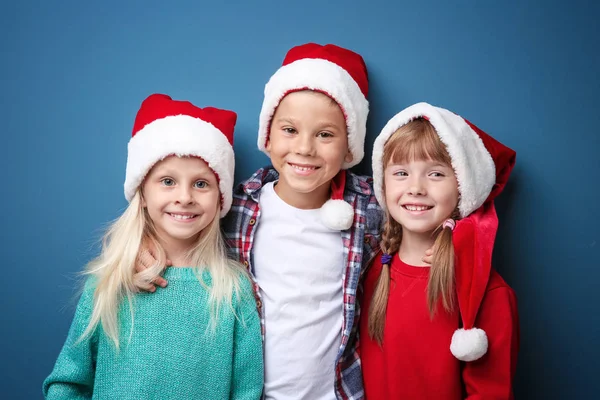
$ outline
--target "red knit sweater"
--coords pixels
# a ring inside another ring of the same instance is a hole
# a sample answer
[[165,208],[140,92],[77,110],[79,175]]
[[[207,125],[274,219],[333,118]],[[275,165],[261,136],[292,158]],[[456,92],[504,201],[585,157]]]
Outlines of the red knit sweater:
[[419,399],[442,399],[446,400],[471,399],[513,399],[512,382],[515,372],[519,339],[517,306],[514,292],[493,269],[475,325],[487,332],[489,344],[488,352],[481,359],[467,363],[457,360],[449,350],[452,335],[459,326],[459,312],[448,314],[440,307],[433,319],[430,319],[426,297],[429,268],[411,266],[403,263],[396,254],[391,265],[391,280],[385,327],[383,349],[368,336],[368,311],[375,286],[381,270],[381,257],[377,257],[367,274],[360,326],[360,352],[362,361],[365,391],[367,400]]

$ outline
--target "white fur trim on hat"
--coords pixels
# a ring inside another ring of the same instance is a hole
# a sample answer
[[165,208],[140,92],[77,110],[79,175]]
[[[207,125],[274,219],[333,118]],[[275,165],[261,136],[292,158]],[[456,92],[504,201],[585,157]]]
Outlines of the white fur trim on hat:
[[485,331],[478,328],[466,329],[467,330],[461,328],[455,331],[452,337],[450,348],[452,354],[459,360],[468,362],[477,360],[483,356],[488,351],[488,340]]
[[334,63],[323,59],[301,59],[280,68],[271,78],[265,87],[265,96],[260,114],[259,125],[258,146],[260,150],[268,154],[265,147],[271,120],[277,107],[284,96],[292,91],[306,89],[318,91],[326,93],[338,103],[344,111],[348,133],[348,147],[353,157],[352,161],[344,163],[343,169],[350,168],[358,164],[364,157],[364,144],[366,132],[366,124],[369,108],[368,102],[356,82],[346,70]]
[[460,193],[459,210],[461,217],[465,217],[477,209],[484,203],[492,189],[496,179],[495,166],[494,162],[479,136],[466,122],[463,118],[447,110],[432,106],[426,103],[419,103],[405,109],[396,115],[387,123],[374,143],[372,162],[375,194],[382,208],[386,209],[383,190],[384,169],[383,162],[383,152],[385,144],[392,134],[402,126],[416,118],[425,116],[434,127],[441,140],[447,147],[457,179]]
[[337,200],[329,199],[323,205],[320,209],[320,219],[327,228],[340,231],[348,229],[352,226],[354,215],[354,210],[352,206],[344,200],[338,199]]
[[145,126],[130,139],[128,146],[128,155],[124,188],[126,198],[129,202],[153,165],[170,155],[185,156],[196,156],[202,158],[218,176],[220,192],[223,200],[220,216],[224,218],[231,206],[235,163],[233,149],[225,135],[211,123],[186,115],[176,115],[156,120]]

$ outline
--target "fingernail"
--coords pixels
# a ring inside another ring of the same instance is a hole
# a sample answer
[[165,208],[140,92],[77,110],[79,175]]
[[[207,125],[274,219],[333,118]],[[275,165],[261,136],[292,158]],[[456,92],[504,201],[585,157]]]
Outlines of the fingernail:
[[165,288],[167,286],[167,282],[164,280],[160,282],[160,286],[163,288]]

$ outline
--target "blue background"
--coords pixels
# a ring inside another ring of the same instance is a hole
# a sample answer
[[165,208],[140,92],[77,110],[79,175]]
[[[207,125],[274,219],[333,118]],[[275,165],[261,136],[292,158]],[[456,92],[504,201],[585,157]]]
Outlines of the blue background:
[[[0,13],[0,117],[3,122],[0,170],[6,180],[0,198],[0,241],[2,262],[0,394],[7,399],[41,398],[41,383],[52,368],[72,319],[78,285],[76,274],[97,252],[97,242],[106,223],[118,216],[126,204],[122,194],[127,144],[137,107],[148,94],[160,91],[195,103],[233,109],[239,113],[235,144],[238,181],[269,161],[256,148],[258,118],[264,85],[291,46],[310,41],[339,44],[363,54],[369,69],[371,110],[366,150],[369,155],[374,138],[389,118],[406,106],[424,100],[460,113],[518,152],[517,165],[508,188],[498,201],[501,223],[495,256],[497,268],[518,294],[522,338],[515,392],[519,398],[583,398],[599,391],[600,323],[598,284],[600,280],[599,195],[600,58],[598,21],[600,6],[590,1],[360,1],[306,1],[298,2],[272,1],[175,2],[94,2],[70,1],[3,3]],[[369,174],[369,157],[356,170]]]

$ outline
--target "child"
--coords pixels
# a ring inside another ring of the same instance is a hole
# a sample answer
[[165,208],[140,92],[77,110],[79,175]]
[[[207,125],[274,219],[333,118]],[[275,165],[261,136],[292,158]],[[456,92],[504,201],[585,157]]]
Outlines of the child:
[[[493,200],[504,188],[515,161],[515,152],[501,144],[461,117],[443,109],[420,103],[405,109],[388,122],[374,144],[373,166],[375,193],[387,215],[382,242],[383,255],[377,258],[367,275],[363,308],[370,310],[360,322],[360,340],[367,399],[513,399],[512,385],[518,348],[518,318],[515,293],[490,266],[497,221]],[[433,263],[429,268],[419,260],[433,244]]]
[[267,83],[259,123],[258,147],[270,157],[273,166],[261,169],[236,189],[231,213],[226,220],[225,237],[234,255],[249,268],[257,283],[258,303],[265,325],[265,395],[267,399],[358,399],[364,397],[360,361],[357,351],[357,337],[359,310],[356,300],[360,275],[377,251],[382,217],[372,189],[372,180],[346,171],[363,159],[368,108],[368,82],[366,66],[360,55],[338,46],[309,43],[292,48],[287,54],[281,67]]
[[[364,399],[361,367],[357,346],[360,288],[358,284],[362,273],[378,250],[382,215],[373,192],[372,179],[356,175],[346,170],[362,161],[368,111],[368,80],[366,67],[361,55],[337,46],[309,43],[292,48],[285,57],[283,64],[267,83],[259,123],[258,147],[270,157],[273,166],[261,169],[235,189],[231,211],[224,223],[225,237],[233,257],[243,263],[254,277],[258,305],[264,327],[265,383],[265,399]],[[155,261],[146,250],[137,268],[141,271]],[[153,282],[163,287],[167,282],[159,278]]]
[[[233,132],[237,116],[234,112],[209,107],[202,109],[183,101],[175,101],[165,95],[153,94],[143,102],[137,115],[128,149],[125,192],[129,205],[125,212],[107,231],[101,255],[89,264],[86,273],[88,277],[68,337],[52,372],[42,387],[47,399],[101,398],[128,399],[156,398],[167,399],[259,399],[263,388],[263,370],[260,324],[252,294],[252,288],[242,266],[227,260],[220,228],[220,220],[230,208],[234,169]],[[143,241],[150,241],[157,250],[158,263],[134,277],[136,256]],[[135,293],[137,288],[158,276],[167,257],[173,263],[164,273],[171,285],[152,294]]]

